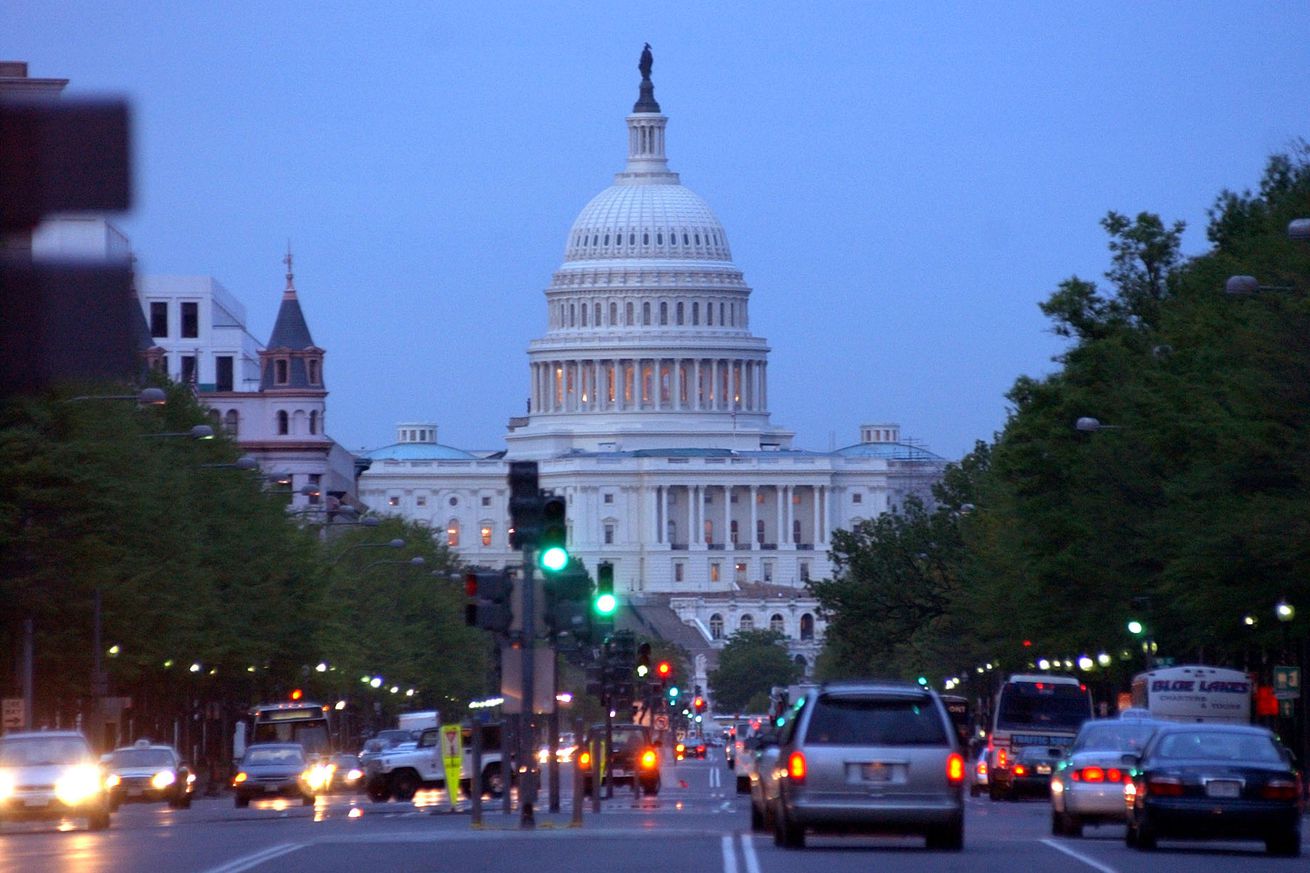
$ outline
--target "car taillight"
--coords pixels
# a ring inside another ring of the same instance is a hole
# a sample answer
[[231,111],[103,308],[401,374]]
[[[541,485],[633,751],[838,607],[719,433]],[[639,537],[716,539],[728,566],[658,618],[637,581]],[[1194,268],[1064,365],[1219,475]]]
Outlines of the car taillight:
[[1073,781],[1080,781],[1092,783],[1101,783],[1105,782],[1118,783],[1124,781],[1124,773],[1116,768],[1105,769],[1100,767],[1090,766],[1072,772],[1071,776]]
[[1023,776],[1027,773],[1027,769],[1023,764],[1018,764],[1013,767],[1013,772],[1015,776]]
[[996,751],[996,767],[999,769],[1006,769],[1008,766],[1008,751],[1004,748],[998,748]]
[[1147,794],[1154,796],[1181,796],[1184,792],[1184,787],[1180,779],[1172,777],[1157,777],[1147,781]]
[[652,749],[647,749],[641,754],[640,765],[643,769],[654,769],[657,765],[657,753]]
[[584,770],[590,769],[591,763],[591,753],[583,750],[578,757],[579,767]]
[[988,771],[986,760],[981,758],[976,762],[975,769],[976,774],[980,777],[986,776]]
[[800,783],[804,782],[806,774],[806,761],[803,753],[799,751],[795,751],[790,754],[787,764],[787,773],[790,780],[795,783]]
[[952,753],[947,757],[946,768],[946,774],[950,783],[955,784],[963,782],[965,775],[965,763],[963,757],[957,753]]
[[1296,801],[1299,796],[1298,785],[1292,780],[1271,780],[1262,787],[1260,794],[1263,799]]

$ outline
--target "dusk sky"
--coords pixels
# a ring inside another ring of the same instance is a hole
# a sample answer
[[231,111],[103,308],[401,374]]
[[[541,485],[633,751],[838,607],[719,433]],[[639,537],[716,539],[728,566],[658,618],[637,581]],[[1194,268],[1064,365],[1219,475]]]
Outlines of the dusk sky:
[[1186,221],[1185,254],[1204,252],[1206,212],[1222,189],[1255,188],[1268,157],[1310,133],[1310,2],[1119,2],[388,3],[3,2],[0,59],[28,61],[30,76],[71,79],[66,96],[126,96],[133,107],[135,205],[111,219],[129,235],[143,274],[211,275],[245,304],[250,331],[267,341],[281,295],[287,243],[294,249],[296,284],[315,342],[326,350],[327,432],[351,451],[392,443],[398,421],[436,422],[441,443],[468,449],[501,449],[507,419],[524,413],[529,387],[527,344],[547,331],[545,295],[576,214],[625,167],[627,115],[637,97],[641,45],[653,46],[655,95],[666,116],[669,166],[716,211],[752,293],[750,330],[770,343],[769,404],[774,423],[796,431],[795,447],[822,450],[856,443],[860,423],[900,423],[903,435],[952,460],[1002,429],[1014,379],[1051,373],[1062,347],[1037,305],[1071,274],[1103,283],[1109,255],[1099,220],[1110,210]]

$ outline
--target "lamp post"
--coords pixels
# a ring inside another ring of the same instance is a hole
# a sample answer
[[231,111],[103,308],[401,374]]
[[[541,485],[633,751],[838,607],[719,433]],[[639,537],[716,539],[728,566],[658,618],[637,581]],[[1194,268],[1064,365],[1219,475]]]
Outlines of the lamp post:
[[144,438],[157,438],[188,437],[195,440],[209,440],[214,439],[214,430],[210,425],[202,424],[197,424],[187,431],[154,433],[141,435]]
[[151,387],[142,390],[136,394],[108,395],[81,395],[66,399],[64,402],[68,403],[98,400],[115,400],[134,401],[143,406],[160,406],[165,404],[167,398],[165,393],[161,388]]

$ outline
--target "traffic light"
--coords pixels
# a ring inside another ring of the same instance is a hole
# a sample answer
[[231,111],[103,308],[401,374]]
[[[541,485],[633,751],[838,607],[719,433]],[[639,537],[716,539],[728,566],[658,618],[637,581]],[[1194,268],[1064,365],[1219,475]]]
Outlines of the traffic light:
[[698,715],[702,714],[708,706],[703,696],[698,695],[693,698],[692,705],[693,711]]
[[538,464],[534,460],[509,463],[508,483],[510,488],[509,507],[511,528],[510,545],[514,549],[535,548],[540,537],[542,502],[538,481]]
[[597,567],[597,581],[593,607],[594,613],[601,618],[612,619],[617,607],[617,603],[614,593],[614,581],[613,564],[609,562],[600,562]]
[[661,660],[656,666],[655,671],[657,679],[664,685],[671,679],[673,672],[672,666],[670,662],[666,660]]
[[494,571],[471,571],[465,574],[465,591],[469,600],[465,606],[466,625],[505,634],[512,624],[512,612],[511,599],[513,592],[513,580],[508,570]]
[[668,688],[667,693],[670,710],[671,709],[675,708],[677,703],[680,692],[680,690],[676,685]]
[[570,634],[578,641],[589,641],[591,637],[590,604],[592,589],[591,579],[581,563],[575,560],[560,574],[546,577],[543,584],[545,599],[545,617],[551,635]]
[[538,566],[548,574],[559,573],[569,564],[569,556],[567,544],[566,502],[562,496],[548,495],[541,499],[541,519],[537,558]]
[[635,675],[640,679],[644,679],[651,673],[651,645],[647,642],[643,642],[639,647],[635,664]]

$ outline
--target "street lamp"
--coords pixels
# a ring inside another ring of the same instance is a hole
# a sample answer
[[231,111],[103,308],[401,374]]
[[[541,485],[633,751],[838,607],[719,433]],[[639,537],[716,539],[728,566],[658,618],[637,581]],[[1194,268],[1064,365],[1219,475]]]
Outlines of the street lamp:
[[1233,275],[1226,280],[1224,289],[1225,293],[1234,296],[1250,296],[1263,291],[1294,291],[1292,286],[1268,286],[1260,284],[1255,277],[1248,275]]
[[166,394],[161,388],[151,387],[142,390],[136,394],[114,395],[81,395],[66,399],[64,402],[69,403],[96,400],[129,400],[134,401],[143,406],[157,406],[166,404]]
[[214,438],[214,429],[209,425],[203,424],[199,424],[194,426],[187,431],[144,434],[142,438],[186,437],[197,440],[210,440]]
[[1078,417],[1075,423],[1076,430],[1083,432],[1094,432],[1105,430],[1122,429],[1122,426],[1103,424],[1099,419],[1088,416]]
[[1287,229],[1287,234],[1290,240],[1300,242],[1310,242],[1310,218],[1297,218],[1289,222]]

